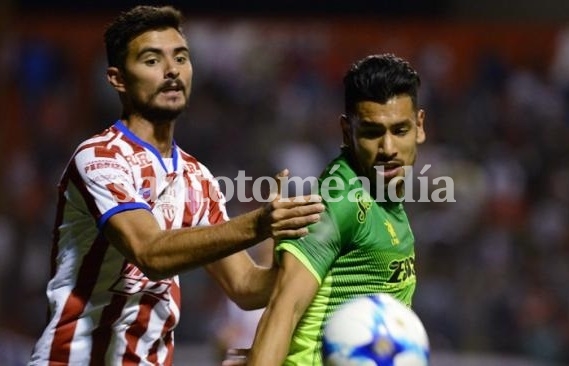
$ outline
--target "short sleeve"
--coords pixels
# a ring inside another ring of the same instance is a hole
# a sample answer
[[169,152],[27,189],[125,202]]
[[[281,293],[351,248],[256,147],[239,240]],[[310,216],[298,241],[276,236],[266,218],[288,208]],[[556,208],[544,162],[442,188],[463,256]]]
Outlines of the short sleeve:
[[321,215],[320,221],[309,226],[309,234],[299,239],[282,241],[276,246],[277,258],[280,262],[283,250],[289,252],[305,265],[308,270],[314,275],[320,284],[329,271],[332,265],[342,251],[345,241],[342,236],[342,231],[338,224],[346,222],[345,217],[349,215],[351,208],[346,199],[340,202],[325,203],[326,209]]
[[83,192],[84,197],[90,204],[98,226],[100,230],[112,215],[123,211],[137,209],[150,209],[143,197],[137,192],[130,166],[122,156],[116,152],[100,146],[96,146],[80,150],[73,159],[80,181],[76,183]]

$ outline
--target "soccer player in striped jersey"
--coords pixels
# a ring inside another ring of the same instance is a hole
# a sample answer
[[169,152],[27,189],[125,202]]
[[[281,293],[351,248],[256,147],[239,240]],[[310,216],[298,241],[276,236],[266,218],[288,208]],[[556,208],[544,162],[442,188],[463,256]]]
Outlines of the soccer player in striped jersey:
[[[405,172],[404,166],[410,166],[416,161],[417,145],[425,140],[424,124],[425,112],[417,106],[417,94],[420,83],[419,75],[406,61],[389,54],[369,56],[355,63],[344,77],[345,97],[345,114],[340,117],[343,134],[343,146],[341,154],[326,167],[319,180],[320,193],[327,207],[320,221],[310,226],[308,235],[296,240],[282,240],[277,247],[277,255],[281,266],[270,302],[260,321],[247,365],[251,366],[302,365],[322,365],[321,346],[323,328],[328,317],[339,305],[354,296],[377,293],[389,293],[410,306],[416,282],[414,266],[414,238],[402,204],[397,198],[390,200],[387,194],[380,197],[391,181],[401,183]],[[395,191],[401,198],[403,193],[401,184]],[[365,180],[357,177],[367,178],[371,185],[362,185]],[[227,359],[224,365],[239,364]]]
[[122,116],[112,126],[80,144],[66,167],[59,186],[59,197],[51,256],[52,272],[47,288],[50,315],[45,330],[35,345],[29,365],[172,365],[174,342],[173,331],[181,314],[178,273],[203,265],[233,300],[244,308],[265,307],[275,278],[276,270],[257,266],[243,250],[269,237],[299,237],[307,233],[305,226],[318,220],[324,206],[307,196],[304,201],[282,202],[277,198],[259,209],[228,220],[223,196],[216,181],[206,167],[175,144],[173,137],[175,120],[186,107],[190,93],[192,72],[187,42],[180,28],[180,12],[171,7],[139,6],[121,14],[105,31],[105,40],[109,66],[107,72],[108,81],[118,93],[123,106]]

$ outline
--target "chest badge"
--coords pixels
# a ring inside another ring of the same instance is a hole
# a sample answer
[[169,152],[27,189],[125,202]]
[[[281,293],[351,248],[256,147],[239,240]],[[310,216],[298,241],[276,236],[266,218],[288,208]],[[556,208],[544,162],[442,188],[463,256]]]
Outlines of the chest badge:
[[368,195],[364,195],[360,192],[359,192],[357,193],[356,193],[355,197],[357,201],[358,210],[357,215],[357,220],[360,224],[364,222],[366,218],[368,210],[369,210],[372,204],[372,202]]
[[385,226],[387,231],[390,236],[391,240],[391,244],[394,246],[398,245],[400,242],[395,230],[392,224],[387,220],[385,220],[384,223]]

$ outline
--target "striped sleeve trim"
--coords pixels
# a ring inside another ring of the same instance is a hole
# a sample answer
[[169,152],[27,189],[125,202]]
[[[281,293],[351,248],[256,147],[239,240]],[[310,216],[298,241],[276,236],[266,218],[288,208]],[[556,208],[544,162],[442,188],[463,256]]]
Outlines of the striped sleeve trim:
[[147,204],[136,202],[132,203],[127,203],[116,206],[105,213],[100,218],[97,224],[99,230],[102,230],[108,220],[114,215],[121,212],[130,210],[141,209],[145,209],[150,211],[150,207]]

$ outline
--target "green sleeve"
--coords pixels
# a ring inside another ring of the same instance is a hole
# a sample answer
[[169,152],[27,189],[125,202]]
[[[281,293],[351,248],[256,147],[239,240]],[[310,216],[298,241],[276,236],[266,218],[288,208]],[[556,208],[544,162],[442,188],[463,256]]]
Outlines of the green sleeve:
[[353,206],[346,198],[339,202],[325,203],[326,209],[322,214],[319,222],[308,226],[309,234],[299,239],[291,240],[284,240],[279,243],[276,248],[276,259],[280,262],[283,250],[289,252],[302,262],[315,277],[320,284],[341,252],[343,246],[346,241],[342,232],[346,224],[346,219],[350,216],[349,213],[354,210]]

